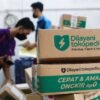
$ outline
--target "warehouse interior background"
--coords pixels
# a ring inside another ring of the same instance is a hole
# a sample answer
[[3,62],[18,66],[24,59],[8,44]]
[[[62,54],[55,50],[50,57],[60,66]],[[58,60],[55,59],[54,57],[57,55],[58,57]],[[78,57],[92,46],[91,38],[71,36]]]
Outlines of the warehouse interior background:
[[[100,17],[100,0],[40,0],[41,2],[43,2],[44,6],[45,6],[44,15],[51,20],[52,24],[52,25],[59,26],[59,20],[62,14],[70,14],[78,16],[83,16],[87,17],[87,23],[86,28],[100,28],[100,21],[99,23]],[[7,28],[7,26],[5,24],[5,18],[7,14],[11,14],[15,15],[17,19],[19,19],[23,17],[30,17],[31,19],[35,24],[36,26],[36,21],[38,20],[34,20],[32,17],[32,11],[30,5],[34,2],[39,1],[39,0],[5,0],[1,0],[0,5],[0,28]],[[34,33],[33,33],[27,38],[31,41],[29,42],[33,42],[35,41],[34,37]],[[3,78],[4,78],[3,73],[4,72],[0,71],[0,83],[2,82]],[[16,56],[13,58],[17,58],[18,57],[17,53],[19,48],[17,45],[16,50]],[[14,76],[14,65],[11,70],[12,70],[12,76]],[[21,44],[20,43],[19,40],[17,43]]]

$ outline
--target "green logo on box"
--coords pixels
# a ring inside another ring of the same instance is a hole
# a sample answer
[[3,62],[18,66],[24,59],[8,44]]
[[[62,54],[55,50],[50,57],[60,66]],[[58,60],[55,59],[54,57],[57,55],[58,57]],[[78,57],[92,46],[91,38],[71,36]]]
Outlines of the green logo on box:
[[69,20],[63,20],[63,25],[66,26],[71,26],[71,21]]
[[54,38],[54,44],[57,49],[61,51],[64,51],[69,48],[70,43],[69,40],[69,36],[67,35],[59,36],[61,35],[55,35]]

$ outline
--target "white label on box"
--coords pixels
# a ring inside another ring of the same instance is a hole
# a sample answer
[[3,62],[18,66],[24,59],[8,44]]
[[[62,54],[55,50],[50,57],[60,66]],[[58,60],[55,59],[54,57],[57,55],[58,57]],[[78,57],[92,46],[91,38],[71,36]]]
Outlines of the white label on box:
[[76,28],[77,26],[77,16],[72,16],[71,19],[71,27]]

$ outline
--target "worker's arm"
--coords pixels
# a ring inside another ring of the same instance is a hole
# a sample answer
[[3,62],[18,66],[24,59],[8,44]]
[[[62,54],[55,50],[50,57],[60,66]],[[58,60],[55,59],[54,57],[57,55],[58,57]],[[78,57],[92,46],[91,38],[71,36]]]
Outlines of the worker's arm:
[[23,47],[28,49],[29,50],[33,49],[37,46],[36,43],[31,44],[28,40],[27,42],[22,45]]
[[27,49],[30,50],[36,48],[37,44],[36,46],[36,43],[28,45]]

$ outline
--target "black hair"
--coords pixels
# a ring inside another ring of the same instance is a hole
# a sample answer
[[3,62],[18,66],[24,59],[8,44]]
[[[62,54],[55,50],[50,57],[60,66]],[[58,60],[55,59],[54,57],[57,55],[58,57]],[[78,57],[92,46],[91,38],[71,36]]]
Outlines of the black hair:
[[26,29],[32,29],[34,32],[35,28],[34,25],[31,20],[27,17],[20,19],[15,26],[16,27],[21,26]]
[[32,4],[31,3],[31,7],[34,9],[37,9],[38,8],[42,13],[44,6],[41,2],[36,2]]

